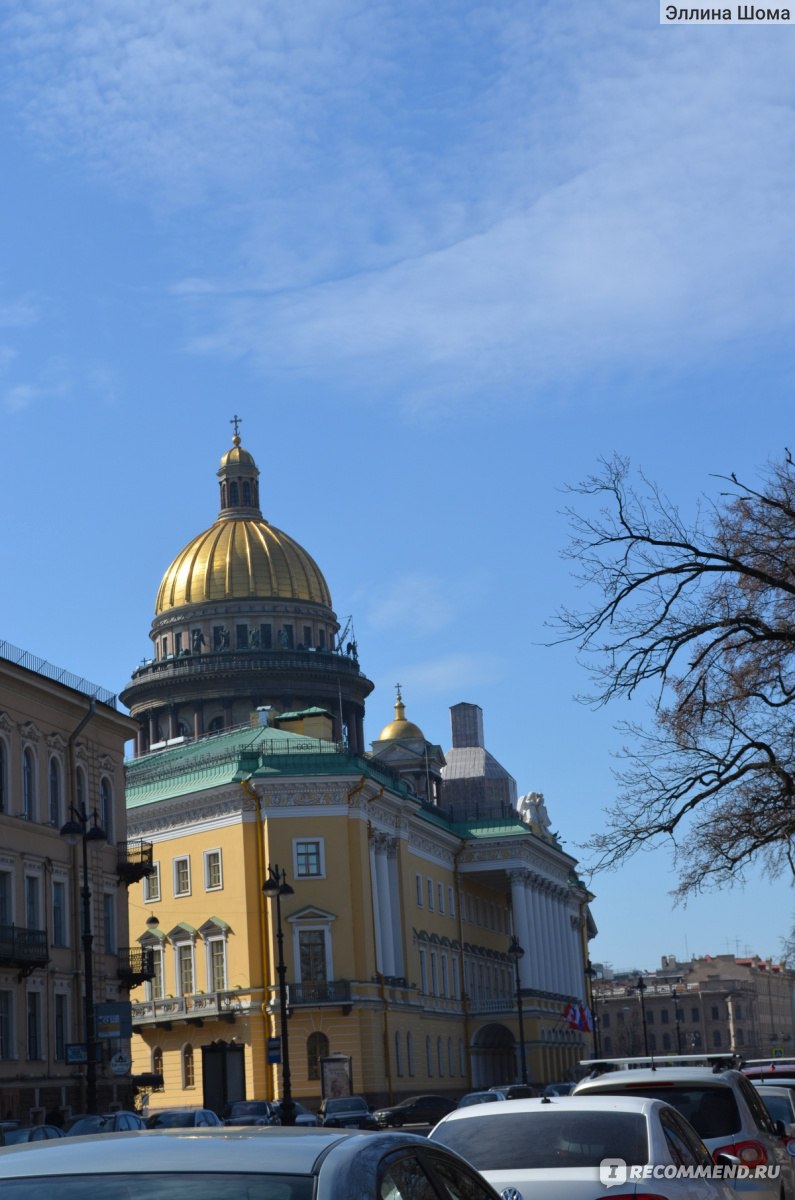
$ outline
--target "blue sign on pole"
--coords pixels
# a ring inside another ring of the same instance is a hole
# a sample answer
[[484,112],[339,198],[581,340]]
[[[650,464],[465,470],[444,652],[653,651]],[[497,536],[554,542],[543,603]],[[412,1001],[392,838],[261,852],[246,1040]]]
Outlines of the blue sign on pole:
[[278,1037],[270,1037],[267,1042],[267,1060],[269,1064],[280,1064],[282,1060],[281,1057],[281,1039]]

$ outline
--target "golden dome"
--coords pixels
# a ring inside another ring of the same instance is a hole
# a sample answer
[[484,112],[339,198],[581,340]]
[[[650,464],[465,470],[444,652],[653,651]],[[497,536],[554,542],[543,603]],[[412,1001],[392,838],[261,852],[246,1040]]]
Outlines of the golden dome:
[[312,557],[293,539],[271,525],[263,518],[259,508],[258,470],[252,456],[241,448],[236,422],[233,446],[222,458],[218,476],[220,480],[221,512],[215,523],[192,540],[175,558],[163,577],[156,600],[156,614],[189,605],[230,600],[275,599],[307,601],[331,608],[331,596],[324,577]]
[[395,719],[383,728],[377,740],[382,741],[413,739],[425,740],[424,734],[418,726],[405,718],[405,707],[402,701],[400,690],[398,690],[395,706]]

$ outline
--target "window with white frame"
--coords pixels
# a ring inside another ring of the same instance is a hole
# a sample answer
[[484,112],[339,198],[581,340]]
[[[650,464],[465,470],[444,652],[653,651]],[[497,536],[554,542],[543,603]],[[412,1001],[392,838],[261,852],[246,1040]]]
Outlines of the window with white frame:
[[66,881],[55,879],[52,884],[52,944],[56,947],[68,947],[68,919]]
[[423,880],[421,874],[417,873],[416,876],[416,898],[418,907],[424,907]]
[[329,979],[328,928],[299,928],[297,932],[298,948],[299,975],[301,983],[326,983]]
[[207,939],[206,946],[208,973],[208,984],[210,992],[220,992],[227,990],[227,948],[225,936],[216,936]]
[[294,877],[299,878],[325,878],[325,868],[324,839],[293,839],[293,855]]
[[406,1036],[407,1068],[409,1076],[414,1076],[415,1072],[414,1050],[413,1043],[413,1034],[409,1031]]
[[438,911],[443,915],[445,911],[445,892],[443,882],[438,882],[437,899],[437,903]]
[[79,811],[83,812],[87,811],[87,802],[88,800],[86,774],[83,766],[77,766],[75,777],[76,793],[76,805]]
[[447,892],[448,896],[448,912],[451,917],[455,917],[456,913],[455,908],[455,894],[453,886],[448,886]]
[[215,849],[204,852],[204,870],[205,890],[218,890],[223,887],[222,868],[222,858],[220,849]]
[[32,1061],[39,1061],[43,1058],[41,1029],[42,999],[41,994],[37,991],[28,991],[26,999],[27,1031],[27,1060]]
[[26,875],[25,880],[25,900],[26,926],[28,930],[38,930],[42,929],[41,912],[41,881],[38,875]]
[[427,878],[427,902],[429,911],[434,911],[434,886],[432,878]]
[[441,994],[444,998],[449,996],[449,967],[447,955],[441,955]]
[[443,1041],[440,1035],[437,1039],[436,1051],[437,1053],[437,1065],[438,1073],[440,1077],[444,1075]]
[[153,978],[146,985],[147,999],[152,1000],[164,998],[164,949],[162,944],[149,944],[146,948],[151,951],[153,959]]
[[433,1066],[432,1041],[430,1036],[426,1036],[425,1042],[426,1054],[426,1067],[428,1076],[433,1078]]
[[191,995],[195,992],[194,949],[193,941],[180,943],[175,946],[175,957],[177,994],[182,996]]
[[0,989],[0,1061],[7,1061],[14,1058],[13,1002],[13,994],[11,990]]
[[460,969],[459,959],[457,955],[453,955],[451,961],[452,977],[453,995],[456,1000],[461,1000]]
[[399,1077],[403,1075],[402,1040],[400,1031],[396,1031],[394,1036],[395,1046],[395,1059],[396,1073]]
[[36,815],[35,795],[36,785],[35,761],[33,752],[30,747],[26,747],[23,752],[22,773],[22,815],[25,819],[34,820]]
[[428,995],[427,953],[424,947],[419,947],[419,954],[420,976],[420,986],[421,994]]
[[453,1038],[448,1037],[447,1047],[448,1063],[448,1074],[452,1077],[455,1073],[455,1069],[453,1047]]
[[161,897],[160,878],[160,862],[153,863],[154,869],[151,874],[145,876],[143,882],[143,897],[145,902],[159,901]]
[[195,1083],[194,1053],[192,1045],[188,1044],[183,1048],[182,1055],[182,1061],[183,1089],[194,1089]]
[[59,829],[62,824],[62,785],[61,764],[55,756],[51,756],[49,764],[49,823]]
[[66,1055],[66,1047],[68,1040],[68,997],[66,993],[56,992],[54,996],[54,1031],[55,1035],[54,1056],[57,1061],[65,1061]]
[[430,955],[431,973],[431,993],[434,997],[439,995],[438,962],[437,954],[432,950]]
[[190,873],[190,859],[186,856],[173,859],[173,886],[175,898],[190,895],[191,890]]

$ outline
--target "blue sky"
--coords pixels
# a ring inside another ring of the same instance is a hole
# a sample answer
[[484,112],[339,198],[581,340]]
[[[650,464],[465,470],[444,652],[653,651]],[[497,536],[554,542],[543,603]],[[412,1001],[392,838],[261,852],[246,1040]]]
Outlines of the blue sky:
[[[577,596],[565,547],[564,487],[593,472],[599,455],[626,454],[687,509],[728,470],[750,477],[789,444],[793,365],[794,32],[788,27],[660,26],[656,0],[435,2],[192,0],[34,0],[0,6],[0,134],[3,162],[0,280],[0,426],[3,450],[5,582],[0,636],[117,691],[146,654],[156,586],[174,554],[217,515],[215,470],[238,412],[244,441],[259,462],[264,516],[299,540],[324,568],[342,622],[352,613],[363,667],[377,685],[368,707],[368,740],[390,719],[398,679],[411,717],[442,747],[449,746],[449,706],[463,699],[483,706],[487,744],[525,791],[543,791],[555,826],[573,854],[614,797],[615,724],[644,703],[594,713],[572,699],[588,685],[572,647],[548,647],[547,619]],[[663,848],[592,882],[599,935],[592,957],[621,966],[653,966],[662,953],[778,952],[794,912],[790,881],[762,879],[671,911],[671,855]]]

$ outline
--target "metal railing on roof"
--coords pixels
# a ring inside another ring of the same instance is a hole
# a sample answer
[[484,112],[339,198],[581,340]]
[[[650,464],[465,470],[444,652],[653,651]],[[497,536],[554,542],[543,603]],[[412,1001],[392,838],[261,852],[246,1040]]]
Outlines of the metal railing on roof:
[[16,665],[44,676],[49,679],[80,692],[113,708],[117,708],[117,695],[47,661],[4,640],[0,640],[0,657]]

